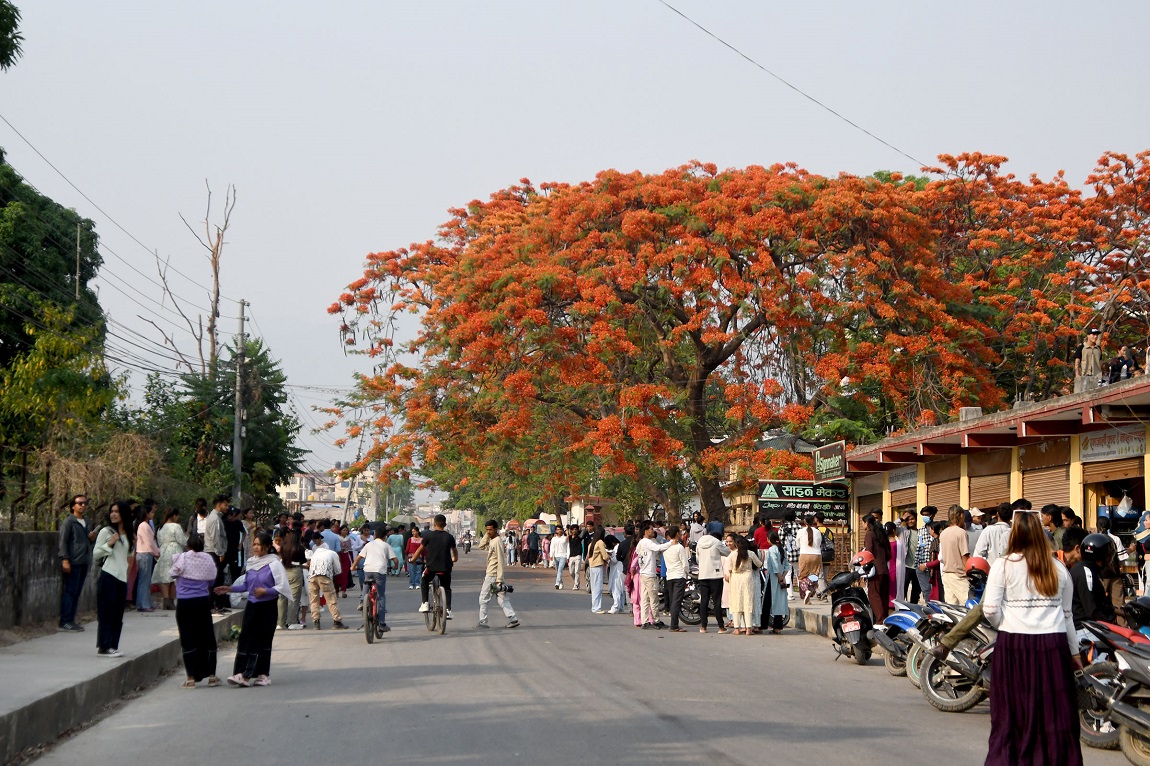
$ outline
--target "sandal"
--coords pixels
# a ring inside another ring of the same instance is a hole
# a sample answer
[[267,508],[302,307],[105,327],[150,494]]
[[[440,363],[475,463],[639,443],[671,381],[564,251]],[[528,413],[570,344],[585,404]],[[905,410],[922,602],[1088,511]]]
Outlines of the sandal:
[[729,631],[725,628],[721,628],[716,632],[720,634],[725,634]]
[[210,676],[207,681],[207,685],[210,687],[218,687],[220,684],[220,679],[216,676]]
[[685,633],[686,631],[685,629],[681,628],[672,628],[669,632]]
[[700,627],[699,632],[705,634],[708,632],[707,629],[703,628],[701,628]]
[[191,689],[195,688],[197,684],[194,680],[186,680],[182,685],[181,683],[181,688],[187,689]]

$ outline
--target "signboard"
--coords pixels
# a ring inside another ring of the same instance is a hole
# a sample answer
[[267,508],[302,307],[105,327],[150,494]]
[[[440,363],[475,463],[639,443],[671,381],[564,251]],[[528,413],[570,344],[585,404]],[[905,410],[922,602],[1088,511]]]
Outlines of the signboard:
[[774,520],[781,520],[788,511],[794,511],[799,518],[809,514],[821,513],[829,523],[847,523],[849,517],[850,489],[847,483],[832,483],[816,484],[810,481],[792,481],[760,480],[759,485],[759,512],[763,517]]
[[1134,425],[1094,432],[1084,433],[1080,436],[1080,458],[1082,462],[1097,462],[1137,457],[1142,457],[1146,452],[1146,429],[1143,424]]
[[910,488],[917,486],[918,476],[918,465],[911,465],[887,472],[887,491],[893,491]]
[[815,449],[814,454],[814,480],[817,485],[829,482],[840,482],[846,478],[845,441],[840,441]]

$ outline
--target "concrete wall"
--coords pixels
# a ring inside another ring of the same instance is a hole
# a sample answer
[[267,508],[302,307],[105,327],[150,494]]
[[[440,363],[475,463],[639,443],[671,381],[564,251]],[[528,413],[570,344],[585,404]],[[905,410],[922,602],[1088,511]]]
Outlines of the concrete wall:
[[[58,619],[60,601],[62,574],[58,559],[58,535],[54,532],[0,532],[0,629]],[[79,612],[95,610],[95,578],[90,571],[81,599]]]

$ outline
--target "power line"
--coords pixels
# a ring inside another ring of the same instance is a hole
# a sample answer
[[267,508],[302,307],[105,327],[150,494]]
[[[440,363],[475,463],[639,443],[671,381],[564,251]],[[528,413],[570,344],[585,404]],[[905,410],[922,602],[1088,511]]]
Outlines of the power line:
[[[156,252],[143,243],[89,197],[58,168],[10,122],[7,118],[0,114],[0,119],[38,156],[72,188],[107,219],[133,241],[154,257]],[[168,268],[202,289],[207,289],[203,284],[185,274],[169,264]],[[135,270],[127,260],[123,261]]]
[[741,50],[687,15],[665,0],[656,1],[710,37],[771,77],[830,114],[902,156],[914,162],[920,167],[925,167],[927,163],[922,162],[906,152],[863,127],[769,69]]

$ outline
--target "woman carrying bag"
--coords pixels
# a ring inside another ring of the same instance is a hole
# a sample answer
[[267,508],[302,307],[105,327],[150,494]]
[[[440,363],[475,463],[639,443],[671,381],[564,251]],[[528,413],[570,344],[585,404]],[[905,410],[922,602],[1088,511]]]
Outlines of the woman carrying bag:
[[123,656],[119,649],[128,585],[128,562],[132,547],[127,525],[124,520],[129,504],[123,501],[116,501],[111,507],[106,517],[105,524],[97,537],[93,553],[95,563],[101,567],[97,581],[97,640],[98,656],[116,658]]

